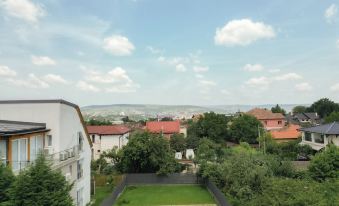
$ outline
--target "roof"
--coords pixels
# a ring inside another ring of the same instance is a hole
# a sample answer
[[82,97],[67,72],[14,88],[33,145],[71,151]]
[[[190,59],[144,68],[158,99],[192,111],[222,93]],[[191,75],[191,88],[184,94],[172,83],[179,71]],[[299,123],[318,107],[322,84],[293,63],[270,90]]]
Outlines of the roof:
[[87,126],[88,133],[90,134],[107,135],[122,135],[127,133],[131,130],[126,126],[122,125],[105,125],[101,126]]
[[83,117],[80,110],[79,106],[73,103],[66,101],[62,99],[50,99],[46,100],[2,100],[1,99],[0,104],[40,104],[53,103],[64,104],[72,107],[76,110],[81,123],[86,135],[86,136],[91,148],[93,146],[89,136],[88,133]]
[[307,120],[309,119],[313,120],[317,120],[319,119],[319,115],[318,117],[317,113],[296,113],[298,114],[294,114],[294,117],[298,119],[299,120],[305,120],[303,119]]
[[180,133],[180,122],[178,121],[148,121],[150,122],[146,122],[146,130],[147,130],[152,133],[162,133],[167,134]]
[[46,129],[46,124],[44,123],[23,122],[17,121],[16,121],[0,120],[0,136],[8,136],[19,135],[35,133],[40,132],[45,132],[50,130]]
[[299,125],[291,124],[290,125],[281,129],[277,130],[271,130],[270,132],[272,135],[273,139],[296,139],[300,137],[300,133],[299,131],[300,127]]
[[339,135],[339,122],[334,122],[330,123],[322,125],[306,128],[301,128],[300,131],[310,132],[313,133],[317,133],[331,135]]
[[255,108],[247,112],[247,114],[255,116],[258,120],[262,120],[277,119],[285,119],[285,117],[280,113],[274,113],[269,110],[265,109],[257,108]]

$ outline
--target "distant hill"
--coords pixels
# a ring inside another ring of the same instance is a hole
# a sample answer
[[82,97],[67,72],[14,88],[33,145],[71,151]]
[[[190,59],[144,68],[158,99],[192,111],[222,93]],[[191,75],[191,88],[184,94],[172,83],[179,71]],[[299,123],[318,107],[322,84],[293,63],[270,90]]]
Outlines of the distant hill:
[[[181,118],[189,118],[193,116],[191,115],[212,111],[217,113],[232,114],[239,111],[245,112],[255,107],[265,108],[269,109],[276,105],[271,104],[263,105],[216,105],[206,106],[184,105],[163,105],[141,104],[114,104],[112,105],[94,105],[82,107],[81,110],[86,119],[94,117],[99,118],[100,117],[112,120],[119,120],[125,116],[129,116],[130,119],[137,120],[159,117],[163,117],[167,116]],[[283,104],[279,105],[287,111],[287,112],[291,111],[295,104]]]

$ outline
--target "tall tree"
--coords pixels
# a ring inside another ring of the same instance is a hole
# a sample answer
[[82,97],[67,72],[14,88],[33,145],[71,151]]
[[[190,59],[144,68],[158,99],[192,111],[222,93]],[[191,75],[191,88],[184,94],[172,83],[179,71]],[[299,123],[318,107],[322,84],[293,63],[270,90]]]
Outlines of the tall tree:
[[294,114],[298,113],[302,113],[306,111],[307,107],[305,106],[297,105],[299,106],[295,106],[292,110],[292,111]]
[[[230,118],[223,114],[217,114],[213,112],[208,112],[210,113],[204,113],[203,117],[201,118],[196,122],[192,122],[189,127],[188,130],[188,135],[190,139],[200,139],[205,137],[210,139],[214,141],[214,142],[221,143],[225,141],[227,139],[228,135],[227,126],[230,120]],[[194,145],[195,147],[198,145]],[[193,142],[197,143],[196,141]]]
[[10,168],[6,167],[5,165],[0,162],[0,206],[2,202],[5,202],[9,200],[9,197],[8,190],[14,181],[15,179],[13,174]]
[[259,130],[261,131],[263,126],[262,126],[261,122],[254,117],[255,116],[247,115],[243,115],[233,120],[231,125],[230,128],[230,134],[233,141],[238,142],[256,143],[259,136]]
[[271,108],[271,111],[274,113],[280,113],[284,115],[286,115],[286,111],[277,104],[276,106]]
[[17,206],[32,205],[42,205],[65,206],[69,206],[73,205],[73,201],[69,193],[72,187],[65,179],[65,178],[60,171],[52,170],[42,155],[40,155],[33,165],[19,174],[10,191],[11,197],[11,205]]
[[180,152],[184,151],[186,148],[186,141],[183,134],[174,134],[173,136],[172,134],[170,141],[170,145],[171,149],[176,150],[174,151]]
[[324,118],[331,114],[333,112],[339,112],[339,104],[336,103],[327,98],[323,98],[315,102],[309,107],[308,107],[306,111],[309,112],[316,112],[318,113],[320,117]]
[[339,121],[339,112],[332,112],[329,116],[325,117],[325,123],[329,123],[337,121],[338,123]]
[[171,173],[175,172],[178,168],[178,163],[175,161],[173,153],[170,149],[169,142],[162,137],[158,135],[154,135],[147,132],[142,133],[137,133],[132,136],[127,144],[122,148],[121,153],[121,158],[117,164],[117,168],[123,172],[141,173],[150,172],[155,172],[163,174]]

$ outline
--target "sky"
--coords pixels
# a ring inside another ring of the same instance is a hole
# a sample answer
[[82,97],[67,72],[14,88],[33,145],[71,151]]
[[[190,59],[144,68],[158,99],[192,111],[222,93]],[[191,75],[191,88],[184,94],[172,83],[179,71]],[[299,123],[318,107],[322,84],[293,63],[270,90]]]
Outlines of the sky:
[[90,0],[0,0],[0,99],[64,99],[80,105],[119,104],[212,105],[255,104],[309,104],[324,96],[339,102],[339,0],[258,0],[254,1],[190,0],[98,0],[94,1]]

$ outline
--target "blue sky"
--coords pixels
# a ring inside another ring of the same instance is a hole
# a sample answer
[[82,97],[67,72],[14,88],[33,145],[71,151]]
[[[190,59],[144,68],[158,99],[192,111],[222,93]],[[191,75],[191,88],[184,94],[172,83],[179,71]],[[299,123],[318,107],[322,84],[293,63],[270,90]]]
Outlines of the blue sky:
[[169,1],[143,0],[80,1],[76,0],[0,0],[0,99],[40,99],[63,98],[81,105],[125,103],[213,105],[228,104],[308,103],[325,96],[339,102],[339,0],[263,1],[213,1],[173,0]]

